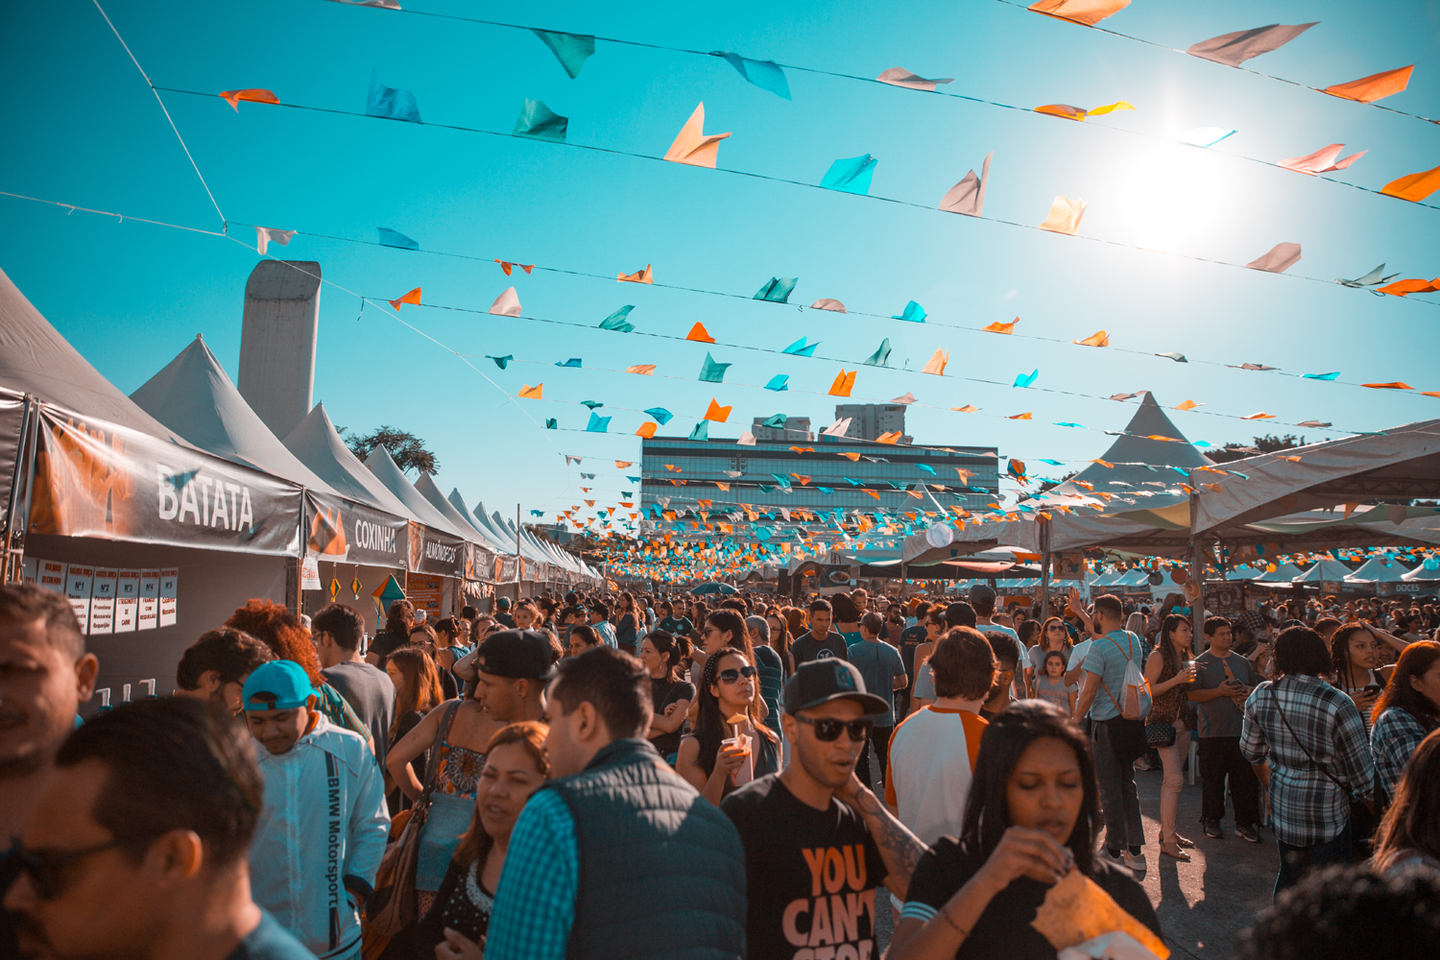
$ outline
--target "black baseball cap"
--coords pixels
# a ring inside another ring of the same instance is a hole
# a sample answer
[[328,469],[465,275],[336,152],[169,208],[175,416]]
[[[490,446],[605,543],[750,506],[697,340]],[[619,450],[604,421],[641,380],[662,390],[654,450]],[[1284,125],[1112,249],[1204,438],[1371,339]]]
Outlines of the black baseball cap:
[[970,603],[963,601],[959,601],[949,604],[945,611],[944,618],[950,628],[961,626],[975,627],[978,622],[976,612]]
[[484,639],[477,651],[473,666],[480,672],[509,679],[545,679],[554,664],[554,654],[548,634],[542,631],[514,629],[493,633]]
[[799,666],[786,683],[783,694],[785,711],[792,714],[839,699],[849,699],[861,704],[867,714],[886,713],[891,707],[882,697],[866,692],[863,677],[855,666],[837,657],[806,662]]
[[987,584],[979,583],[975,583],[969,588],[968,597],[972,605],[979,601],[994,601],[997,595],[995,589]]

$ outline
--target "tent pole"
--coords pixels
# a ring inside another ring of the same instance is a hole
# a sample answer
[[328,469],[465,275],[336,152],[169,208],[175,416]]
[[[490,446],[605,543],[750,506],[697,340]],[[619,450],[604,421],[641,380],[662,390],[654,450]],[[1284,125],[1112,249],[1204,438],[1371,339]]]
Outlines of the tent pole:
[[1049,595],[1051,572],[1050,531],[1050,523],[1042,520],[1040,531],[1041,563],[1041,589],[1040,620],[1043,624],[1049,618]]
[[0,583],[20,582],[22,578],[25,535],[28,525],[35,464],[38,452],[38,436],[40,416],[39,401],[28,395],[23,398],[24,408],[9,499],[3,521],[0,525]]
[[1192,642],[1192,653],[1198,652],[1198,639],[1202,634],[1205,615],[1204,608],[1204,544],[1197,538],[1192,540],[1191,579],[1197,586],[1198,596],[1191,604],[1193,637]]

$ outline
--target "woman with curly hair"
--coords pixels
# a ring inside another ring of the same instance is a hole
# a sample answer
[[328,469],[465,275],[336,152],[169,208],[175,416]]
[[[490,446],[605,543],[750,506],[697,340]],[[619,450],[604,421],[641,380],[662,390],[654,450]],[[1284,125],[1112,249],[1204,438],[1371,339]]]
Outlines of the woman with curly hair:
[[245,632],[269,646],[278,659],[294,661],[304,669],[318,699],[317,708],[332,724],[361,735],[374,751],[375,745],[370,730],[336,688],[330,685],[322,675],[320,661],[311,637],[297,616],[286,607],[265,599],[252,599],[243,607],[238,609],[222,625]]

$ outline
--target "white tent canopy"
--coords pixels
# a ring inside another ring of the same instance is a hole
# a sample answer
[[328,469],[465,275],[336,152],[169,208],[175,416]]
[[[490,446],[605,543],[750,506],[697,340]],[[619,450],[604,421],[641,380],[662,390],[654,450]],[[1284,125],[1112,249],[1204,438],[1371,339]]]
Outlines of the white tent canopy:
[[1328,581],[1333,582],[1342,581],[1353,572],[1341,562],[1333,560],[1323,559],[1316,563],[1302,575],[1295,578],[1294,582],[1313,583]]
[[404,504],[410,513],[425,525],[463,539],[474,541],[476,537],[458,529],[422,496],[404,475],[384,445],[377,445],[363,463],[385,487]]
[[1402,580],[1406,582],[1427,582],[1440,581],[1440,563],[1432,569],[1427,568],[1427,564],[1423,563],[1402,576]]
[[0,386],[31,395],[89,417],[93,417],[164,439],[180,441],[179,435],[127,397],[83,358],[34,307],[4,273],[0,270]]
[[1359,582],[1374,583],[1385,582],[1390,583],[1401,582],[1408,569],[1393,559],[1383,559],[1379,557],[1372,557],[1345,580],[1349,582]]
[[510,553],[514,544],[507,544],[497,538],[494,533],[476,519],[469,509],[457,488],[452,488],[452,492],[447,499],[451,506],[464,518],[466,522],[480,534],[483,542],[489,545],[492,549],[501,554]]
[[422,471],[413,486],[418,493],[454,528],[467,540],[494,549],[493,545],[461,515],[443,495],[429,473]]
[[134,402],[191,444],[227,460],[262,471],[317,491],[337,493],[294,455],[253,412],[202,339],[198,337],[130,396]]
[[322,404],[317,403],[310,413],[283,441],[284,445],[307,467],[343,496],[405,519],[415,519],[406,506],[375,477],[343,442]]
[[1292,563],[1287,563],[1277,566],[1275,571],[1267,571],[1257,578],[1257,582],[1282,582],[1287,583],[1295,581],[1303,575],[1302,571]]

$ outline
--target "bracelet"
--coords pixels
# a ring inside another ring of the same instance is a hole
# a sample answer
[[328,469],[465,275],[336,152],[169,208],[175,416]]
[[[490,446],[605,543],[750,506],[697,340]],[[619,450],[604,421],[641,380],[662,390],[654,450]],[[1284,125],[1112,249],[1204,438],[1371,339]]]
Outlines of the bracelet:
[[937,914],[959,934],[962,941],[968,937],[969,931],[958,926],[948,914],[948,911],[942,908]]

